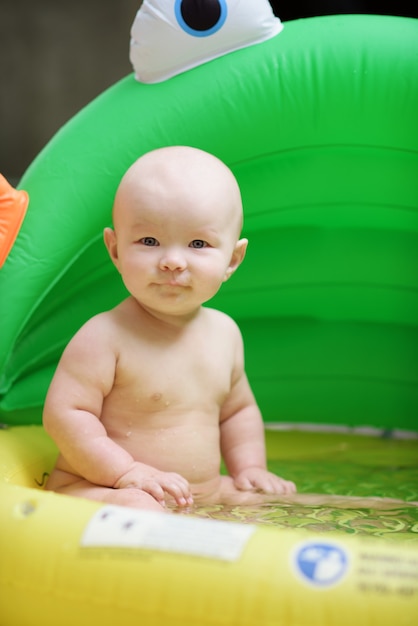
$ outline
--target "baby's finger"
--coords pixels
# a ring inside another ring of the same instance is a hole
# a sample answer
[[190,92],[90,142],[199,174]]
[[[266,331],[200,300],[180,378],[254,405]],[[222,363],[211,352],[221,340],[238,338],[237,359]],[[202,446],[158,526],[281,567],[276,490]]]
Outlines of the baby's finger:
[[180,476],[177,478],[172,478],[165,481],[163,487],[166,492],[173,497],[175,501],[178,506],[189,506],[193,504],[193,499],[188,482],[184,478]]
[[291,494],[295,492],[296,488],[295,484],[271,473],[268,473],[261,476],[256,476],[252,482],[253,487],[266,494],[285,495]]
[[291,481],[286,480],[279,477],[275,476],[274,487],[274,493],[282,495],[287,495],[292,494],[296,492],[296,485]]
[[251,491],[255,489],[258,489],[257,485],[251,480],[247,477],[243,476],[245,477],[237,477],[234,482],[237,489],[244,491]]
[[286,485],[286,493],[288,494],[292,494],[297,492],[297,488],[295,483],[292,481],[285,481]]
[[154,481],[146,481],[141,487],[141,489],[152,496],[161,506],[165,507],[165,494],[163,489],[160,484]]

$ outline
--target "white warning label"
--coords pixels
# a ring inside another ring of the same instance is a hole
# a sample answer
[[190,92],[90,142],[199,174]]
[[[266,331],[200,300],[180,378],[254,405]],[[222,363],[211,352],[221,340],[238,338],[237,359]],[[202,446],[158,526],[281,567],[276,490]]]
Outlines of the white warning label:
[[85,548],[131,548],[172,552],[227,561],[235,561],[239,559],[248,541],[256,529],[254,525],[193,518],[148,511],[143,511],[110,505],[101,508],[89,521],[81,538],[81,546]]

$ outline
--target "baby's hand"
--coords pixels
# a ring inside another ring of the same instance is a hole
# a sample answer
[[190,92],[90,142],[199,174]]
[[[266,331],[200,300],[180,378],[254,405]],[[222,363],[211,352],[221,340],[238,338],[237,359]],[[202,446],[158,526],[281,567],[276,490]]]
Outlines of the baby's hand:
[[113,487],[119,489],[136,488],[144,491],[154,497],[161,506],[165,506],[165,498],[166,494],[170,495],[178,506],[189,506],[193,504],[193,500],[188,481],[178,474],[174,473],[160,471],[150,466],[138,463],[135,463],[124,475],[119,478]]
[[268,494],[286,495],[296,493],[296,488],[295,484],[261,468],[255,467],[250,467],[240,472],[238,476],[234,478],[234,484],[239,490],[246,491],[259,491]]

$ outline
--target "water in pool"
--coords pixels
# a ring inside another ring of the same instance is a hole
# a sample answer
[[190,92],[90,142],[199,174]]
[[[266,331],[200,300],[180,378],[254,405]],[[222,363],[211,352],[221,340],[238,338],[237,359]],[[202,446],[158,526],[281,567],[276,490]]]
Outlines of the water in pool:
[[[295,431],[281,431],[268,430],[266,434],[270,470],[296,482],[299,494],[320,494],[324,499],[321,503],[302,504],[298,503],[276,504],[265,504],[255,507],[213,505],[194,509],[191,513],[200,517],[272,525],[279,527],[330,533],[357,535],[407,542],[418,542],[418,506],[414,505],[418,500],[418,437],[399,438],[388,432],[375,436],[341,433],[318,433]],[[327,496],[336,495],[354,498],[379,498],[374,502],[356,501],[326,502]],[[385,499],[396,499],[402,502],[390,502]]]

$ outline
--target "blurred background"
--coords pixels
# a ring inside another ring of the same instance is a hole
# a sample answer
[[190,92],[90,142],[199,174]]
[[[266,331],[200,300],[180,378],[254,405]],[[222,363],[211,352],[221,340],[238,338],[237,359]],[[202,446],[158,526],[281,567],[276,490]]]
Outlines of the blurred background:
[[[48,0],[0,0],[0,172],[16,185],[32,160],[61,126],[97,95],[133,70],[129,62],[130,29],[141,0],[74,0],[70,3]],[[269,0],[274,12],[284,21],[319,15],[347,13],[371,13],[418,17],[418,5],[408,0],[298,0],[291,2]]]

